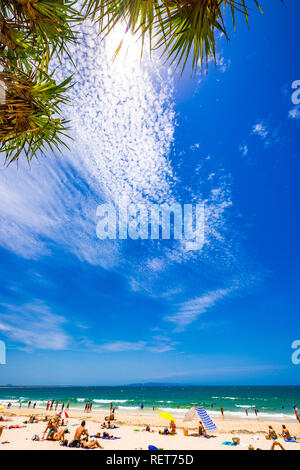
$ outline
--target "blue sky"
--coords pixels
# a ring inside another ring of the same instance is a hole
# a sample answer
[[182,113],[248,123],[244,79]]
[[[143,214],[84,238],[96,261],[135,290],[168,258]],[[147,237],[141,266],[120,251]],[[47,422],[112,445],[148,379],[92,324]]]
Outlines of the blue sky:
[[[7,364],[0,366],[0,384],[123,384],[137,382],[158,382],[208,384],[300,384],[300,369],[291,362],[291,343],[299,337],[299,184],[299,109],[291,103],[292,84],[300,75],[296,37],[300,7],[296,0],[287,0],[285,7],[278,1],[265,0],[265,16],[253,11],[248,30],[241,18],[229,44],[222,37],[218,39],[217,68],[211,62],[207,72],[191,78],[188,71],[180,80],[155,54],[152,60],[146,55],[140,65],[135,40],[128,38],[126,59],[121,55],[113,64],[111,58],[123,31],[119,28],[107,43],[99,40],[90,25],[84,24],[82,43],[71,50],[77,66],[75,74],[77,83],[70,93],[74,104],[63,111],[72,122],[73,150],[56,159],[52,156],[33,163],[29,169],[25,163],[0,170],[0,337],[7,345]],[[96,205],[105,202],[118,203],[123,196],[133,203],[165,202],[194,203],[205,200],[206,209],[205,244],[200,252],[188,252],[176,241],[102,241],[96,238]],[[71,64],[67,58],[56,73],[60,79],[72,72]]]

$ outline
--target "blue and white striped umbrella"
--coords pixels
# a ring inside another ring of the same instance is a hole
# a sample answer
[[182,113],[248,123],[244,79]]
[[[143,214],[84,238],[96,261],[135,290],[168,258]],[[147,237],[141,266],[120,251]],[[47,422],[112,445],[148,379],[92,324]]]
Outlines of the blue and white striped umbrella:
[[186,414],[183,421],[191,421],[197,417],[198,415],[201,420],[204,426],[207,431],[212,431],[217,429],[216,425],[213,422],[204,408],[196,406],[197,407],[192,407]]

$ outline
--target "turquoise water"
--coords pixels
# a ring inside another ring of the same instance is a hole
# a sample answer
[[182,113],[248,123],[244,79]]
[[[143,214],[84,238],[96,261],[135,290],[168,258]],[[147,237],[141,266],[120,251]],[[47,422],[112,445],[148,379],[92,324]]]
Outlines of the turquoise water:
[[0,402],[5,407],[9,401],[15,407],[19,407],[20,401],[23,407],[27,406],[28,401],[37,402],[36,408],[45,408],[48,400],[55,398],[60,404],[70,402],[70,409],[83,409],[86,401],[93,401],[93,411],[108,409],[112,401],[120,410],[136,412],[140,410],[140,404],[144,403],[144,412],[152,411],[153,403],[156,411],[164,410],[182,415],[186,410],[195,405],[202,405],[213,415],[220,416],[220,405],[224,410],[225,416],[245,417],[245,408],[250,416],[255,417],[254,411],[255,407],[259,409],[259,416],[278,418],[294,417],[293,405],[300,407],[300,386],[178,386],[136,386],[107,387],[7,387],[0,388]]

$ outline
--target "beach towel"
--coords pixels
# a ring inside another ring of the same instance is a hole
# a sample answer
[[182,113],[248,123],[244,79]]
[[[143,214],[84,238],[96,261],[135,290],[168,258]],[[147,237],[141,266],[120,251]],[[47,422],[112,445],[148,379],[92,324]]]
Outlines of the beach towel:
[[286,439],[285,437],[284,441],[287,442],[291,442],[296,443],[296,440],[294,439]]
[[231,446],[237,446],[237,444],[230,441],[226,441],[222,443],[222,445]]

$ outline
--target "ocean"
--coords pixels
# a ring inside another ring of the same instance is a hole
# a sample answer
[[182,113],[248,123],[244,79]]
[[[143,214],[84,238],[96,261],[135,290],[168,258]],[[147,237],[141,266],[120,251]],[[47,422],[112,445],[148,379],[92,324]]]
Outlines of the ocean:
[[21,406],[25,408],[30,399],[32,403],[36,402],[36,408],[45,409],[48,400],[54,399],[59,401],[59,410],[62,403],[70,402],[70,409],[83,410],[86,401],[93,401],[93,411],[108,410],[111,402],[121,410],[134,413],[141,411],[141,403],[145,404],[143,413],[151,412],[154,404],[155,412],[166,411],[181,417],[192,406],[199,405],[208,410],[211,416],[220,416],[220,406],[223,407],[225,416],[233,418],[246,417],[246,409],[250,418],[255,418],[254,408],[258,408],[260,416],[270,419],[289,419],[294,417],[293,405],[300,405],[300,386],[100,386],[78,387],[42,387],[0,387],[0,403],[4,408],[11,401],[13,408]]

